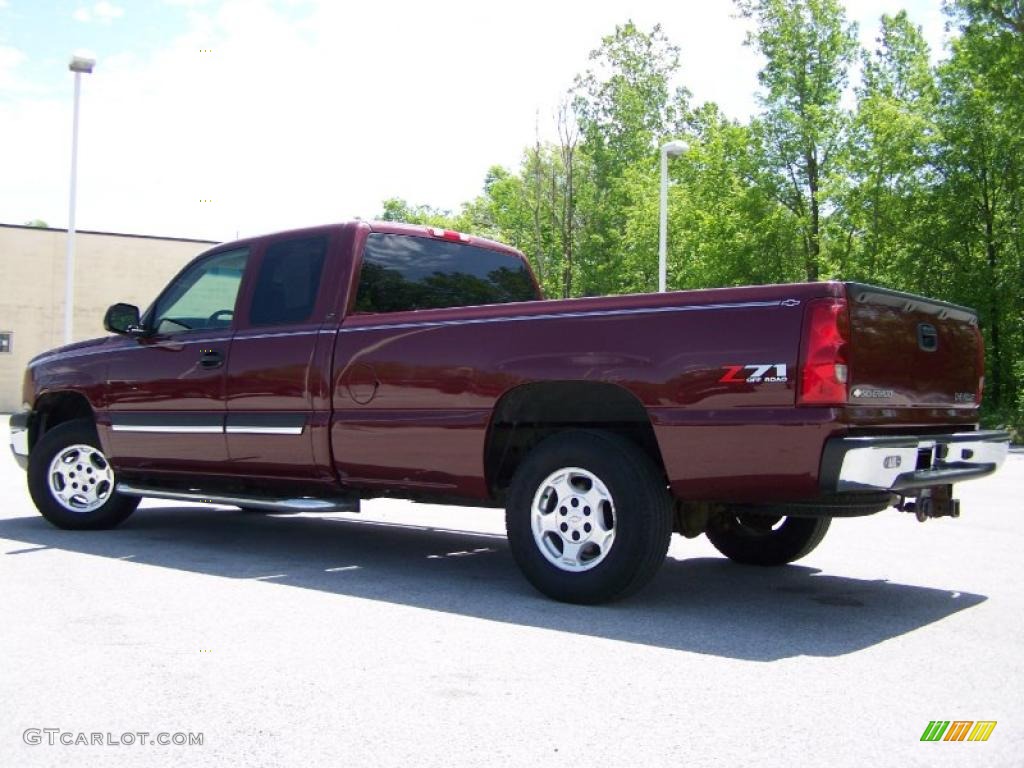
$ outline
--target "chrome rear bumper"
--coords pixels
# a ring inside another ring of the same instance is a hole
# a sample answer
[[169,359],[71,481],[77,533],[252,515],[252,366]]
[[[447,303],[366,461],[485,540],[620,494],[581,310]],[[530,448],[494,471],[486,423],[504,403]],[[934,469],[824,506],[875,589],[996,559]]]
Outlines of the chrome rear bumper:
[[1006,458],[1009,446],[1009,434],[998,431],[975,431],[935,435],[873,436],[833,438],[826,443],[821,465],[820,484],[824,491],[832,493],[885,490],[913,495],[915,489],[945,485],[986,476],[996,471]]

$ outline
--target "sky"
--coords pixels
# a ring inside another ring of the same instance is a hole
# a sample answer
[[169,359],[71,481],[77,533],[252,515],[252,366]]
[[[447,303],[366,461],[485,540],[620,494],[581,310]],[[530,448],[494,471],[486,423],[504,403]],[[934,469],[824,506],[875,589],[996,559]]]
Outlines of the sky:
[[[93,74],[82,75],[76,220],[79,229],[219,240],[377,214],[388,196],[455,210],[479,193],[488,168],[497,163],[514,169],[538,130],[543,138],[554,138],[554,113],[575,75],[587,68],[588,53],[629,18],[646,30],[658,22],[682,52],[679,83],[692,91],[694,104],[715,100],[728,116],[744,120],[757,112],[757,53],[743,44],[749,23],[736,17],[732,0],[591,0],[587,2],[447,0],[380,0],[357,3],[332,0],[0,0],[0,223],[19,224],[39,218],[54,227],[67,227],[74,75],[66,68],[72,52],[87,52],[98,60]],[[906,9],[940,59],[946,39],[940,0],[846,0],[849,18],[857,23],[863,45],[872,47],[881,14]]]

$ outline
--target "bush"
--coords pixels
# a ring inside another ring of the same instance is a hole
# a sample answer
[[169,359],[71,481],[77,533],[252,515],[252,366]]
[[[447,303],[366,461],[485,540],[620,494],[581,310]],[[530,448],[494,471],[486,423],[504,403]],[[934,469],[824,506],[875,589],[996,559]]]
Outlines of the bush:
[[1012,443],[1016,445],[1024,445],[1024,408],[1019,407],[1012,410],[1008,409],[983,413],[981,417],[981,427],[988,429],[997,429],[1006,430],[1010,434]]

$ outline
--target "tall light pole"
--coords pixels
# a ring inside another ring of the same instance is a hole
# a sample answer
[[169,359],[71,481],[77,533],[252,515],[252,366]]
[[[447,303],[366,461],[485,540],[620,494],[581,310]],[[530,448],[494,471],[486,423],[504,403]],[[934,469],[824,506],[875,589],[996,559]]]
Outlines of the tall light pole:
[[72,343],[74,299],[74,264],[75,218],[77,171],[77,154],[81,74],[92,73],[96,60],[76,55],[71,58],[68,69],[74,73],[74,91],[73,124],[68,225],[67,236],[65,302],[64,331],[64,344]]
[[688,149],[688,145],[681,141],[671,141],[661,146],[660,151],[661,170],[660,191],[659,261],[659,292],[665,292],[667,285],[667,238],[668,202],[668,156],[679,156]]

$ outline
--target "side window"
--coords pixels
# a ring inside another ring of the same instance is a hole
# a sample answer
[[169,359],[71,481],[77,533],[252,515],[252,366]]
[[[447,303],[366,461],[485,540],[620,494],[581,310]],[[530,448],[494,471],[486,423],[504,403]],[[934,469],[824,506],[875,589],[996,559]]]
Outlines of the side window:
[[364,250],[355,310],[361,312],[389,312],[458,306],[470,306],[536,300],[536,291],[523,262],[516,256],[473,246],[421,237],[377,233],[369,235]]
[[150,326],[162,334],[173,334],[190,330],[226,328],[231,325],[237,296],[248,257],[248,249],[240,249],[217,254],[198,263],[176,278],[157,301]]
[[250,314],[250,324],[254,326],[300,323],[309,319],[317,298],[327,247],[327,237],[321,236],[283,241],[270,246],[265,253],[256,283]]

